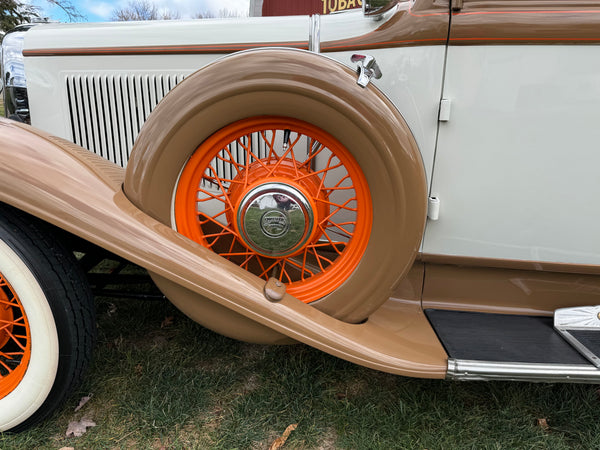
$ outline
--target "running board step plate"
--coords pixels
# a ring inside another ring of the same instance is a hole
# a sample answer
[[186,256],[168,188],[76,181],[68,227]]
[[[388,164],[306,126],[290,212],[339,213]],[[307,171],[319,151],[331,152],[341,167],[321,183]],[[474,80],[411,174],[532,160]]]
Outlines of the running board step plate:
[[549,317],[497,314],[429,309],[425,311],[428,318],[449,356],[447,377],[452,379],[471,380],[504,380],[558,382],[600,383],[600,370],[593,365],[562,337],[553,327],[553,319]]
[[600,368],[600,306],[587,306],[583,307],[563,308],[555,311],[554,320],[554,327],[560,334],[566,340],[595,366]]

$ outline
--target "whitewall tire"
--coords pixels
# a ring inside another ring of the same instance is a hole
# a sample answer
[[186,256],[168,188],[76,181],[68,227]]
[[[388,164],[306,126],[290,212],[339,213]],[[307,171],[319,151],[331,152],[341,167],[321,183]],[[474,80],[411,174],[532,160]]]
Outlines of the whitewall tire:
[[0,431],[19,431],[39,422],[59,407],[80,380],[89,362],[95,338],[93,299],[85,278],[74,257],[60,242],[55,229],[23,213],[5,205],[0,205]]

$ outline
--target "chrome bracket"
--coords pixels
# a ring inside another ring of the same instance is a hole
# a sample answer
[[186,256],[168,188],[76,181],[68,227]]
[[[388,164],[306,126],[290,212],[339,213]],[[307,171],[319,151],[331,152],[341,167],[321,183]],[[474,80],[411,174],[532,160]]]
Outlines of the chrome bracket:
[[353,54],[350,61],[357,64],[357,76],[358,74],[357,84],[364,88],[369,84],[372,78],[379,79],[382,77],[382,73],[374,57],[370,55]]
[[600,369],[600,356],[598,353],[598,339],[600,336],[600,306],[583,306],[579,307],[574,307],[557,309],[554,313],[554,329],[577,350],[593,364]]
[[309,46],[308,51],[316,53],[320,53],[320,14],[315,14],[310,16],[309,23]]

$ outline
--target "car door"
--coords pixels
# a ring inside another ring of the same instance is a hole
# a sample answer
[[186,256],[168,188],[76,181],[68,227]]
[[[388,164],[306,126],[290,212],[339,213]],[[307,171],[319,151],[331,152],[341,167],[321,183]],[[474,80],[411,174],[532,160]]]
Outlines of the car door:
[[542,2],[526,0],[501,1],[481,0],[454,0],[443,92],[447,115],[440,124],[431,191],[440,201],[440,220],[429,222],[423,245],[424,253],[498,259],[525,260],[580,264],[600,264],[600,240],[596,225],[600,219],[597,197],[600,192],[599,166],[600,116],[600,3],[595,1]]

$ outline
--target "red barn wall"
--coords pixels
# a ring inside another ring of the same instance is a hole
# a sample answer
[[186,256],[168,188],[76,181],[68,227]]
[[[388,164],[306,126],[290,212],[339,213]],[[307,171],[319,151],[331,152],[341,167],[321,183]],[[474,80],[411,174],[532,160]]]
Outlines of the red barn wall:
[[304,15],[319,14],[328,14],[333,12],[362,7],[362,0],[262,0],[262,16]]

